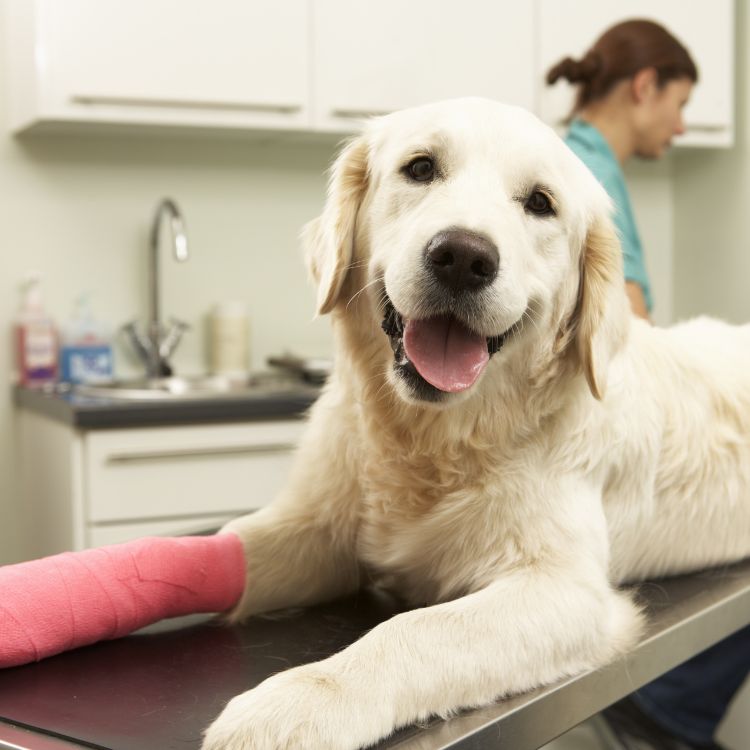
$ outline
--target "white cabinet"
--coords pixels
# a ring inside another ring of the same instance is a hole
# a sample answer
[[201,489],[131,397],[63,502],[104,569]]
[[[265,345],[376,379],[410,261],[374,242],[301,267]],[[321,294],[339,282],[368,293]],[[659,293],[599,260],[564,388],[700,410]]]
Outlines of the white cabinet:
[[352,123],[364,117],[445,98],[473,95],[489,97],[533,108],[535,71],[534,64],[533,4],[508,1],[466,0],[460,3],[438,2],[431,0],[381,0],[375,3],[364,0],[315,0],[313,8],[314,127],[323,130],[352,130]]
[[31,513],[36,556],[118,542],[146,535],[166,535],[190,533],[216,527],[233,517],[268,504],[280,490],[289,472],[294,452],[304,426],[302,419],[234,424],[94,430],[80,430],[22,408],[19,415],[24,499]]
[[12,128],[22,129],[40,122],[103,122],[280,129],[305,128],[309,126],[309,23],[308,0],[223,0],[209,5],[201,0],[7,0],[12,95]]
[[564,54],[580,55],[605,27],[625,17],[644,16],[663,22],[687,43],[700,66],[701,78],[685,114],[689,132],[680,140],[685,144],[730,145],[733,138],[733,73],[734,5],[732,0],[631,0],[626,4],[613,0],[465,0],[459,4],[442,0],[282,0],[128,0],[4,0],[8,13],[6,20],[11,126],[15,131],[81,124],[172,126],[264,131],[352,132],[363,117],[449,97],[477,95],[519,104],[557,125],[571,108],[571,89],[562,81],[552,88],[543,85],[544,72]]
[[731,146],[733,142],[734,70],[734,4],[732,0],[700,0],[690,3],[679,0],[628,0],[627,4],[616,0],[538,0],[538,21],[539,115],[557,128],[569,113],[573,102],[573,88],[562,80],[552,87],[543,85],[547,70],[565,56],[581,57],[606,28],[627,18],[645,18],[662,23],[686,45],[699,68],[699,81],[685,110],[686,134],[674,140],[677,145]]

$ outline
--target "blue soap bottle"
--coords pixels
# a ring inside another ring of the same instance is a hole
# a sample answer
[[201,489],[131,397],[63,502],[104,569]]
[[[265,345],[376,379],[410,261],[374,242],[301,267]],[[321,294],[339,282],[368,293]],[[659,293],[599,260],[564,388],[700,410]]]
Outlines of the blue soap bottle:
[[60,380],[70,383],[93,383],[110,381],[113,376],[113,354],[110,336],[104,325],[95,319],[92,313],[89,295],[84,293],[79,296],[75,303],[73,316],[63,332],[62,345],[60,351]]

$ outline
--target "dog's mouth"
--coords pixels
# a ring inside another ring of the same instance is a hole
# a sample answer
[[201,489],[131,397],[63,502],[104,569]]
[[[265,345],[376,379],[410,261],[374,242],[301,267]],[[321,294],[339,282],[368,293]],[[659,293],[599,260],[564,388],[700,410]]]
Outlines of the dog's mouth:
[[438,395],[425,390],[424,386],[428,384],[438,391],[445,393],[457,393],[469,389],[478,379],[492,356],[503,346],[510,329],[499,335],[491,337],[484,337],[472,331],[454,315],[443,315],[419,319],[404,320],[386,294],[384,316],[382,327],[389,338],[394,354],[396,367],[404,377],[421,387],[422,395],[428,398]]

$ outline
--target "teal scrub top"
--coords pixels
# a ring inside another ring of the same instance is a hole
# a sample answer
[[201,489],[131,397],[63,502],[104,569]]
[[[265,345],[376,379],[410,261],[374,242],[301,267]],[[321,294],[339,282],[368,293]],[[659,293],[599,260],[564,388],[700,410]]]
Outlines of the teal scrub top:
[[642,289],[649,313],[653,307],[650,285],[644,262],[642,246],[636,225],[622,169],[611,148],[599,130],[589,123],[576,119],[571,124],[565,142],[584,163],[599,181],[613,200],[615,208],[614,221],[622,246],[625,279],[637,283]]

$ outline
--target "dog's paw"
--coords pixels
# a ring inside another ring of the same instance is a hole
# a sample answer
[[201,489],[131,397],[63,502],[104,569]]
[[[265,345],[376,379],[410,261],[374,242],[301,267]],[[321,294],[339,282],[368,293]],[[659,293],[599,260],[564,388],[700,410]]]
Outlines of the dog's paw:
[[339,750],[353,750],[372,743],[391,730],[391,726],[384,726],[382,714],[383,706],[367,706],[365,693],[368,689],[336,674],[324,661],[292,669],[269,678],[257,687],[232,699],[206,732],[202,750]]

